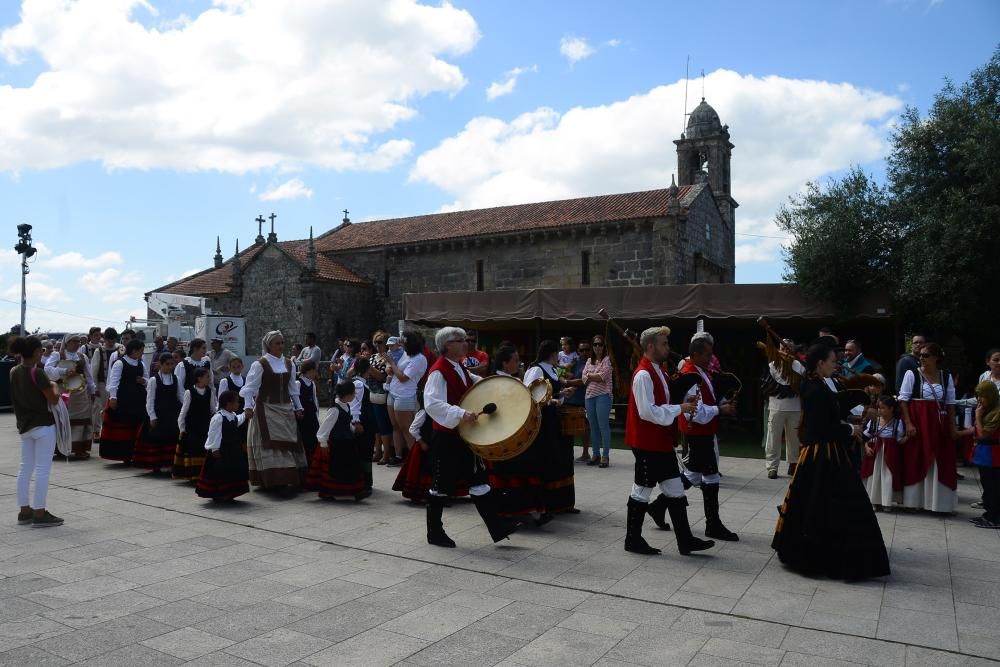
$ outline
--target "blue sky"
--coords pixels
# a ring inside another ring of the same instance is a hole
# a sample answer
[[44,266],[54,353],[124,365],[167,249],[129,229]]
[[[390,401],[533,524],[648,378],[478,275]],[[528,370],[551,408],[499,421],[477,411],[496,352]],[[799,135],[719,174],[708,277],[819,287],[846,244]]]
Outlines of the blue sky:
[[[667,186],[676,164],[672,139],[681,133],[685,57],[690,56],[689,110],[697,104],[702,90],[730,128],[733,144],[733,195],[737,200],[738,282],[768,282],[781,280],[780,235],[770,222],[778,205],[807,181],[838,174],[854,162],[880,173],[888,131],[905,104],[926,111],[947,76],[959,82],[991,56],[1000,32],[1000,3],[990,1],[746,2],[459,2],[440,4],[226,0],[106,0],[85,0],[72,4],[27,0],[0,3],[0,198],[7,220],[32,224],[42,251],[29,279],[29,326],[61,329],[115,323],[142,311],[141,293],[211,263],[218,234],[226,256],[253,241],[256,215],[276,213],[279,239],[301,238],[336,225],[346,207],[354,220]],[[0,328],[17,321],[18,259],[10,251],[0,258]]]

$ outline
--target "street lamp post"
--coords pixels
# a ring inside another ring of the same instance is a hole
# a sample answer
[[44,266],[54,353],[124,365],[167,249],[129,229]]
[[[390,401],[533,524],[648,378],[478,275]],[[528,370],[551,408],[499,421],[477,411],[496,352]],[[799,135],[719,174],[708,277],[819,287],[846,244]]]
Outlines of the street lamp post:
[[21,269],[21,302],[20,335],[25,335],[26,305],[26,277],[29,272],[28,263],[28,259],[34,255],[38,250],[32,246],[32,241],[31,234],[32,226],[28,224],[21,224],[17,226],[19,241],[14,250],[22,256]]

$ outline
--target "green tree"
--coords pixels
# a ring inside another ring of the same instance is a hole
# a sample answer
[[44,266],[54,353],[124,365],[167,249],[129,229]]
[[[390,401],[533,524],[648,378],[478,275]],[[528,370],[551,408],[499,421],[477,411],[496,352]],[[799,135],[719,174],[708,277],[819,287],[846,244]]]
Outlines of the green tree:
[[777,224],[795,239],[786,252],[786,279],[797,281],[810,296],[828,301],[843,313],[850,312],[858,296],[871,289],[889,290],[897,312],[906,326],[934,329],[939,335],[958,334],[974,349],[997,342],[997,270],[1000,251],[1000,47],[987,64],[972,73],[969,80],[959,88],[947,81],[925,119],[915,108],[907,108],[892,138],[892,150],[887,159],[887,186],[881,187],[857,168],[822,187],[810,182],[804,195],[794,197],[777,213]]
[[795,242],[784,252],[787,266],[784,278],[799,283],[808,296],[829,302],[838,314],[849,315],[860,296],[875,289],[885,289],[895,273],[897,260],[890,241],[900,233],[892,217],[891,202],[887,192],[859,168],[854,166],[843,178],[830,180],[825,188],[814,182],[807,183],[805,194],[794,196],[777,213],[776,222],[779,228],[793,236]]
[[997,336],[997,306],[996,269],[1000,251],[1000,48],[986,65],[976,70],[959,90],[947,81],[924,120],[914,108],[907,109],[893,138],[893,150],[888,159],[888,179],[897,214],[906,220],[909,231],[900,249],[902,274],[896,295],[898,307],[903,317],[926,327],[955,333],[985,345],[987,336]]

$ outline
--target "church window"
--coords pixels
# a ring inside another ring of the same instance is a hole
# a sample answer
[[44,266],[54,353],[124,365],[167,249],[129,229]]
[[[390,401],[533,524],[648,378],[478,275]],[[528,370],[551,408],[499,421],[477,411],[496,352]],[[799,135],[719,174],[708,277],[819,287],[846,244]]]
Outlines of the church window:
[[585,286],[590,285],[590,251],[582,251],[581,256],[581,284]]
[[476,291],[484,291],[484,264],[483,260],[476,260]]
[[711,241],[711,224],[706,222],[705,227],[705,237],[707,241]]

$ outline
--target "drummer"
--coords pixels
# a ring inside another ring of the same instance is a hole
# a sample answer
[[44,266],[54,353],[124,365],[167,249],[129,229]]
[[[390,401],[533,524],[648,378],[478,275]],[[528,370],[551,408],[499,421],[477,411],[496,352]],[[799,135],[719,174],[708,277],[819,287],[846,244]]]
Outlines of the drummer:
[[93,404],[97,393],[97,386],[85,355],[81,349],[81,344],[87,342],[87,336],[83,334],[65,336],[60,351],[52,353],[47,361],[45,371],[50,379],[60,382],[64,391],[69,393],[70,397],[68,407],[71,429],[72,453],[77,460],[89,458],[92,445]]
[[444,531],[442,520],[443,510],[447,497],[453,494],[456,480],[464,476],[470,480],[469,492],[494,542],[507,538],[520,525],[498,517],[496,498],[487,482],[484,462],[471,451],[458,435],[457,428],[460,423],[476,421],[478,415],[459,406],[462,394],[480,378],[471,374],[461,364],[467,350],[466,331],[457,327],[444,327],[435,335],[435,343],[441,356],[430,368],[424,390],[425,412],[431,420],[435,435],[431,447],[433,478],[426,509],[427,539],[430,545],[453,548],[457,545]]

